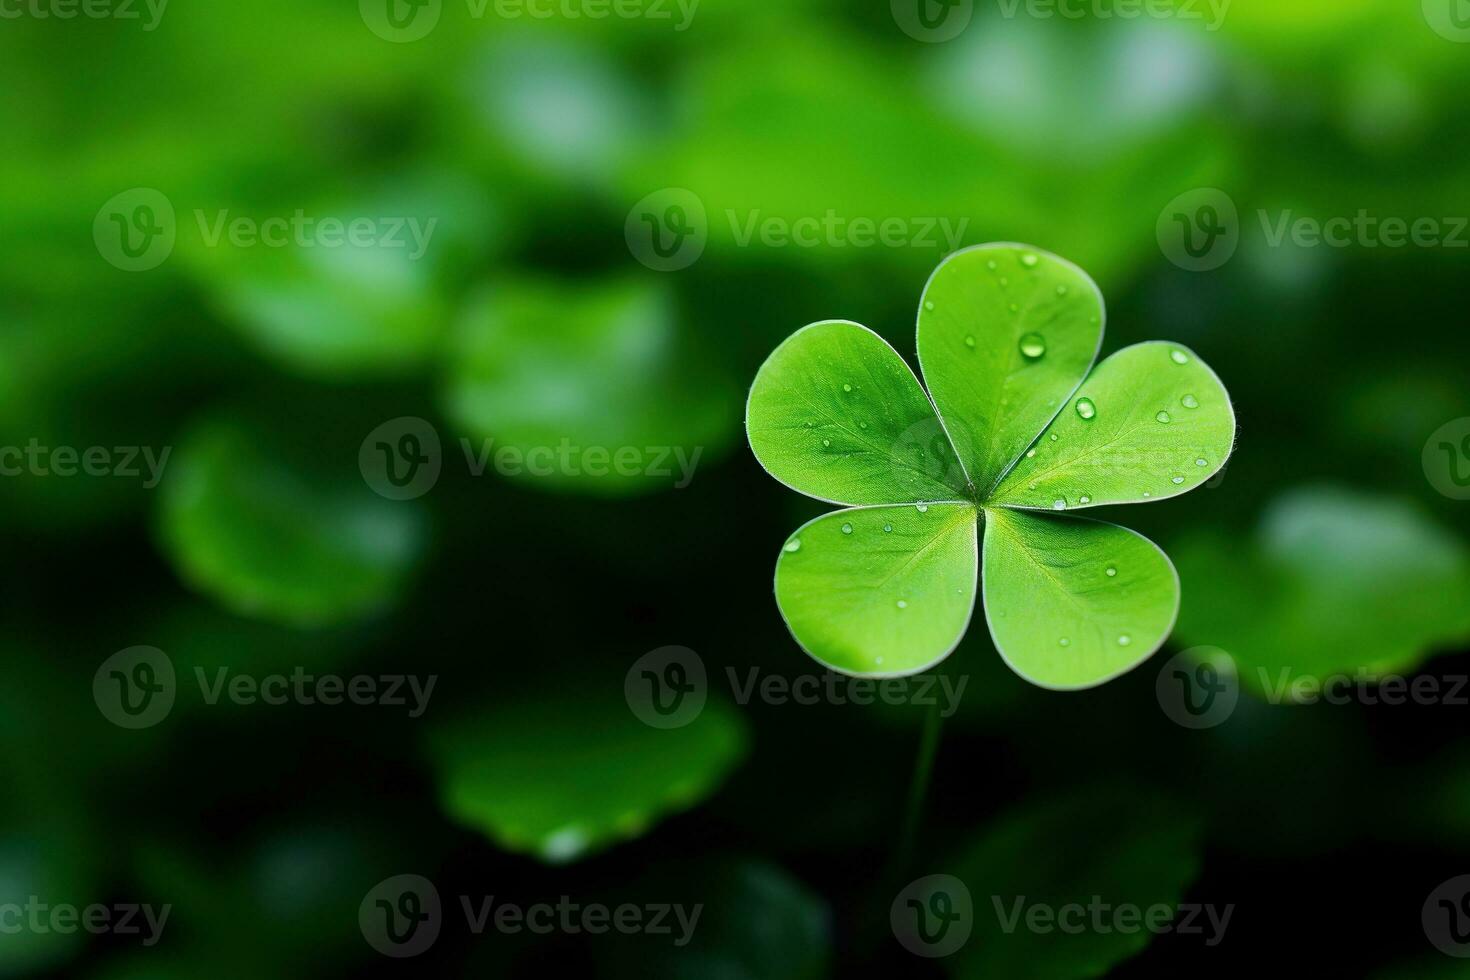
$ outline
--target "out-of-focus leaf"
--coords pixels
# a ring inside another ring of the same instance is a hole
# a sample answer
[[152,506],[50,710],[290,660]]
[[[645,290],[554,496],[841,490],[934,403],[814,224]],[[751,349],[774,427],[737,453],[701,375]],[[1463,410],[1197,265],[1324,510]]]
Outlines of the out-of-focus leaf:
[[1294,490],[1277,499],[1266,513],[1257,534],[1249,541],[1208,531],[1188,538],[1174,550],[1184,581],[1200,584],[1186,593],[1177,633],[1189,644],[1218,646],[1235,657],[1242,683],[1259,692],[1281,689],[1297,678],[1412,671],[1437,646],[1470,637],[1470,554],[1461,541],[1402,501],[1326,486]]
[[583,285],[566,282],[515,280],[491,288],[463,317],[448,357],[444,399],[449,416],[473,437],[470,448],[494,471],[559,490],[601,495],[623,495],[683,485],[726,444],[738,418],[738,400],[725,369],[701,348],[688,342],[690,332],[681,328],[672,294],[656,283],[630,280]]
[[[1112,906],[1131,905],[1143,910],[1158,904],[1176,907],[1199,871],[1197,820],[1153,794],[1110,787],[1022,804],[979,833],[975,842],[956,856],[945,871],[965,881],[974,904],[974,931],[962,949],[944,961],[952,975],[963,980],[1000,977],[1022,980],[1079,980],[1100,975],[1146,948],[1153,935],[1146,930],[1069,930],[1034,931],[1026,927],[1025,912],[1033,906],[1059,907],[1074,904],[1087,908],[1099,900]],[[1020,910],[1022,917],[1009,932],[1001,919]]]
[[[761,860],[724,858],[679,863],[677,868],[654,872],[628,890],[632,899],[699,908],[699,919],[682,946],[648,935],[625,936],[599,947],[598,961],[609,976],[644,978],[648,980],[817,980],[828,975],[831,956],[831,914],[824,900],[783,869]],[[685,939],[674,922],[674,942]]]
[[427,524],[413,504],[376,497],[354,467],[360,435],[341,429],[294,433],[283,425],[223,415],[198,424],[179,444],[163,483],[159,520],[163,550],[186,582],[237,614],[298,626],[328,625],[376,614],[393,603],[425,547]]
[[620,841],[643,835],[660,819],[698,804],[714,791],[743,756],[746,742],[743,720],[727,703],[711,697],[691,722],[675,728],[655,728],[641,721],[617,689],[577,692],[550,687],[517,701],[488,705],[477,717],[438,728],[431,743],[444,808],[454,819],[489,836],[498,846],[556,864],[575,861]]

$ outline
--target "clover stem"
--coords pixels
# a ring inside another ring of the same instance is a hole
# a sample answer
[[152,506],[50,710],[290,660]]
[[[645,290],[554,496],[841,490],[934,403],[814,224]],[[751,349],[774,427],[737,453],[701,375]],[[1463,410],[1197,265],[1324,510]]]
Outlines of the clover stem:
[[894,859],[894,874],[903,875],[910,866],[939,741],[941,718],[937,700],[930,705],[925,715],[908,796],[899,844]]

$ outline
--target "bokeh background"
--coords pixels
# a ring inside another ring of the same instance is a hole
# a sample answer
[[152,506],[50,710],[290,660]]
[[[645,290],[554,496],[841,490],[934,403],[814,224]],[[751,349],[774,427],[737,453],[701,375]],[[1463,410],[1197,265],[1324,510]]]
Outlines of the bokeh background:
[[[1449,977],[1468,971],[1436,948],[1420,914],[1434,889],[1469,869],[1470,507],[1454,477],[1470,475],[1469,231],[1470,3],[1442,0],[1236,0],[1228,4],[1040,4],[725,0],[536,6],[313,0],[80,7],[0,3],[0,447],[39,447],[0,476],[5,638],[0,645],[0,903],[171,905],[160,941],[28,927],[0,934],[0,976],[520,976],[559,967],[594,976],[765,978],[876,975],[1063,978],[1232,975],[1268,962],[1340,976]],[[902,828],[926,708],[740,696],[751,676],[786,684],[821,673],[786,634],[771,595],[772,564],[790,529],[825,509],[778,486],[752,460],[741,432],[744,391],[767,352],[805,322],[842,317],[870,325],[910,356],[919,290],[946,250],[941,228],[961,228],[959,243],[1027,241],[1087,268],[1110,304],[1105,351],[1156,337],[1189,344],[1219,372],[1237,403],[1240,445],[1224,477],[1201,491],[1124,515],[1177,560],[1185,605],[1173,640],[1133,674],[1086,694],[1047,694],[1012,677],[978,628],[941,669],[964,693],[943,723],[926,808],[909,846]],[[1225,936],[1002,933],[989,896],[1235,906]],[[472,931],[460,898],[513,903],[700,903],[695,937]],[[206,677],[435,678],[427,705],[210,702]],[[955,874],[974,893],[973,934],[952,956],[917,957],[894,934],[889,903],[916,877]],[[444,908],[438,941],[407,961],[380,955],[358,918],[377,883],[405,873],[433,882]],[[566,445],[699,452],[692,479],[473,466],[477,452]],[[691,649],[706,672],[704,710],[679,728],[645,725],[624,687],[638,658],[670,644]],[[144,645],[175,671],[165,716],[119,725],[105,660]],[[1166,662],[1197,647],[1241,688],[1231,709],[1198,728],[1179,723]],[[1438,693],[1391,705],[1356,681],[1342,703],[1287,704],[1284,682],[1359,674],[1433,678]],[[438,477],[397,492],[371,461],[428,430]],[[213,234],[222,214],[251,226],[301,213],[316,230],[281,248]],[[848,229],[802,245],[744,232],[832,214]],[[371,240],[334,247],[320,222],[361,220]],[[1352,219],[1333,244],[1275,230]],[[863,244],[853,223],[896,221],[897,240]],[[422,253],[388,242],[412,221],[432,230]],[[1429,222],[1411,242],[1359,217]]]

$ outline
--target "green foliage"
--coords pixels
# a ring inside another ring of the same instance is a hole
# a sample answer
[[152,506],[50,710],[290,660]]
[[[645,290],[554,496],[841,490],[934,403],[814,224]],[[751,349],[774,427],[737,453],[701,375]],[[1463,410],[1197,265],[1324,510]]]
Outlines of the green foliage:
[[984,522],[984,593],[991,634],[1008,665],[1039,686],[1066,689],[1095,687],[1146,660],[1169,636],[1179,602],[1179,581],[1167,557],[1148,540],[1114,525],[1029,510],[1065,511],[1174,495],[1198,486],[1223,466],[1233,446],[1235,421],[1228,397],[1213,372],[1182,346],[1161,343],[1135,345],[1092,367],[1102,336],[1102,299],[1094,283],[1070,263],[1025,245],[987,245],[947,258],[926,286],[918,318],[919,356],[930,385],[931,404],[898,354],[869,329],[841,320],[809,325],[777,348],[758,372],[747,407],[747,430],[754,455],[778,481],[823,501],[870,506],[835,512],[808,524],[785,543],[776,571],[776,597],[789,628],[810,656],[839,671],[861,675],[906,675],[929,669],[949,654],[964,633],[974,604],[978,521]]
[[503,848],[531,855],[549,863],[572,862],[648,831],[659,820],[697,804],[713,792],[747,751],[743,719],[721,700],[711,698],[695,720],[677,729],[653,728],[635,717],[620,697],[608,698],[602,690],[542,691],[537,699],[493,704],[476,716],[436,728],[431,745],[445,810],[456,820],[485,833]]
[[1234,657],[1243,685],[1258,692],[1285,691],[1298,679],[1410,672],[1438,648],[1470,638],[1470,550],[1412,506],[1398,500],[1330,486],[1294,489],[1275,500],[1265,513],[1254,537],[1243,543],[1215,532],[1196,532],[1175,549],[1185,576],[1211,585],[1191,592],[1180,615],[1179,632],[1189,642],[1216,645]]

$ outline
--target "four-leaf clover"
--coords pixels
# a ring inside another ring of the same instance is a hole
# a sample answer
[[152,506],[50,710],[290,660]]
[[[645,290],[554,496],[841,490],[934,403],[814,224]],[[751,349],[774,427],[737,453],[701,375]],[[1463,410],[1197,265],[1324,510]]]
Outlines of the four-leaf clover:
[[1234,444],[1234,412],[1220,380],[1193,352],[1177,344],[1149,341],[1120,350],[1094,367],[1103,334],[1104,302],[1093,280],[1071,263],[1026,245],[992,244],[961,250],[942,262],[925,287],[918,315],[917,350],[928,393],[899,354],[873,331],[847,320],[808,324],[780,345],[758,371],[747,406],[747,434],[757,459],[773,477],[803,494],[848,507],[810,521],[785,542],[774,575],[777,603],[795,639],[812,657],[842,674],[898,677],[929,669],[949,654],[967,631],[981,580],[985,612],[996,649],[1018,675],[1044,688],[1077,689],[1100,684],[1137,666],[1161,646],[1173,627],[1179,606],[1179,581],[1171,561],[1152,541],[1118,525],[1070,515],[1077,509],[1168,498],[1199,486],[1222,468]]

